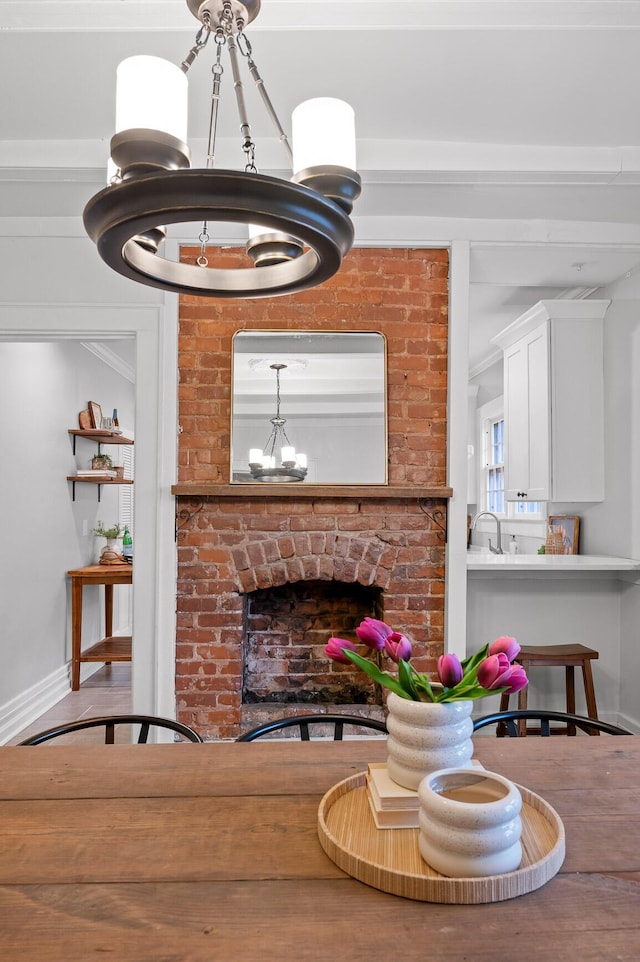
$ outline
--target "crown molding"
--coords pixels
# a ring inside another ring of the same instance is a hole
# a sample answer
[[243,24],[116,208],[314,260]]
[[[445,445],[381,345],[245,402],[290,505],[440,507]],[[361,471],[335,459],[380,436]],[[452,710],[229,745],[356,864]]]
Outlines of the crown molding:
[[135,383],[135,371],[133,367],[126,362],[110,348],[103,343],[82,341],[81,346],[94,355],[131,383]]

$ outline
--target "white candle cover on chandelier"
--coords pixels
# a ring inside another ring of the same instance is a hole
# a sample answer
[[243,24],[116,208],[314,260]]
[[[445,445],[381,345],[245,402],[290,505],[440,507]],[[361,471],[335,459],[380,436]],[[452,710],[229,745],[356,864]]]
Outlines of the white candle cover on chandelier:
[[262,449],[250,449],[249,454],[249,463],[259,464],[263,464],[264,457]]
[[299,452],[296,457],[297,464],[299,468],[304,469],[308,467],[307,459],[307,455]]
[[296,456],[295,447],[291,446],[283,446],[281,450],[281,458],[282,462],[296,462]]
[[116,132],[139,128],[164,131],[186,144],[187,136],[188,88],[187,77],[177,65],[157,57],[140,55],[128,58],[121,62],[117,69],[116,108]]
[[344,101],[334,98],[313,98],[302,103],[295,108],[292,114],[292,138],[293,170],[294,174],[311,167],[329,165],[335,165],[356,170],[356,160],[355,115],[352,107]]

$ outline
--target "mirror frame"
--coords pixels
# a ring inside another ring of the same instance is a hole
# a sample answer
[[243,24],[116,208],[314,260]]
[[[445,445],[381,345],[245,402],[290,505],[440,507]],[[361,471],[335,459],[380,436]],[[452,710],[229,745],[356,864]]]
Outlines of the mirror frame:
[[[237,335],[280,336],[300,337],[309,336],[314,337],[318,336],[335,337],[341,335],[353,336],[362,335],[374,335],[382,340],[382,391],[383,449],[380,456],[383,460],[383,480],[373,481],[311,481],[293,482],[294,486],[299,485],[325,487],[372,486],[388,486],[388,348],[386,335],[378,330],[325,330],[251,329],[243,328],[235,331],[232,337],[231,362],[231,386],[229,468],[229,476],[230,484],[240,487],[250,484],[263,485],[262,481],[255,479],[234,479],[234,430],[236,397],[235,386],[235,364],[236,352],[235,347]],[[270,481],[269,488],[291,485],[290,481]]]

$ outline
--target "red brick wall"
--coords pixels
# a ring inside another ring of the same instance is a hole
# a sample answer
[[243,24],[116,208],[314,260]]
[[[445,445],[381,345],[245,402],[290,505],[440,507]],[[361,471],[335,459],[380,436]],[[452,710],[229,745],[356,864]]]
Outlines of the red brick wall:
[[[179,717],[212,737],[236,737],[241,725],[241,676],[245,592],[290,582],[332,579],[381,588],[385,620],[414,639],[422,668],[432,668],[443,644],[444,546],[439,533],[415,499],[302,499],[288,489],[284,499],[210,496],[202,501],[178,498],[178,616],[176,680]],[[238,330],[380,331],[388,340],[388,487],[446,485],[448,253],[442,250],[351,250],[338,274],[323,286],[297,295],[251,300],[181,297],[179,353],[179,480],[229,484],[232,336]],[[230,263],[239,259],[238,251],[224,251],[220,256]],[[190,250],[182,255],[191,261],[199,251]]]

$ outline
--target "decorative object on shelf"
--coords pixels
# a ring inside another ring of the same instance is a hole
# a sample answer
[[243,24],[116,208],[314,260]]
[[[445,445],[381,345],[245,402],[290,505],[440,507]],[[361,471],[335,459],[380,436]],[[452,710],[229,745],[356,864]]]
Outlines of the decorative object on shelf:
[[123,536],[122,546],[123,545],[122,555],[124,560],[128,563],[133,563],[133,540],[128,526],[125,526]]
[[[566,554],[570,555],[579,553],[579,536],[580,516],[548,516],[548,530],[547,541],[545,544],[546,553]],[[550,535],[553,537],[553,543],[561,550],[551,551],[547,546]]]
[[122,531],[120,524],[115,523],[111,526],[106,528],[101,520],[99,520],[96,528],[93,529],[93,533],[108,540],[115,540],[119,538]]
[[88,405],[91,421],[90,427],[94,429],[100,429],[102,421],[102,411],[101,406],[97,402],[89,401]]
[[91,459],[91,466],[92,470],[97,471],[101,470],[110,472],[114,470],[113,459],[107,454],[102,453],[94,455]]
[[118,540],[122,530],[119,524],[115,524],[110,527],[105,528],[102,521],[98,521],[97,527],[93,529],[93,533],[106,539],[106,544],[100,553],[99,564],[104,565],[119,564],[123,563],[124,559],[122,555],[118,550]]
[[[285,428],[286,418],[281,417],[280,372],[288,367],[283,363],[274,363],[269,366],[276,373],[276,413],[270,420],[272,430],[263,450],[251,449],[249,455],[249,468],[253,479],[260,482],[288,482],[303,481],[307,473],[307,455],[296,451],[289,440]],[[280,464],[276,465],[277,451],[280,459]]]
[[515,871],[522,862],[522,823],[521,819],[522,797],[516,785],[502,776],[492,772],[473,770],[462,767],[432,772],[423,779],[418,789],[420,805],[419,816],[419,847],[422,857],[429,866],[447,877],[472,878],[500,875]]
[[[357,637],[371,650],[369,659],[359,654],[353,641],[331,637],[324,651],[334,661],[354,664],[390,693],[387,699],[389,714],[387,721],[389,758],[387,764],[391,778],[404,787],[416,790],[421,779],[432,770],[453,765],[458,767],[470,761],[473,753],[471,711],[473,700],[502,692],[516,693],[527,684],[526,671],[514,662],[521,649],[515,638],[502,636],[462,661],[453,653],[440,656],[437,666],[439,682],[432,682],[427,675],[419,672],[410,664],[412,645],[409,639],[378,619],[366,618],[356,630]],[[397,675],[392,675],[381,668],[383,656],[397,665]]]
[[79,413],[78,420],[80,430],[90,430],[92,427],[92,419],[90,411],[87,408]]
[[[146,285],[186,294],[242,298],[292,293],[316,286],[334,275],[354,241],[354,229],[349,215],[362,185],[355,168],[355,130],[353,110],[345,102],[328,97],[307,101],[294,110],[292,148],[274,110],[256,65],[244,27],[258,16],[261,0],[186,0],[190,11],[203,24],[180,67],[155,57],[131,57],[119,64],[116,102],[116,132],[111,141],[111,165],[114,172],[107,187],[89,200],[84,211],[84,225],[104,261],[118,273]],[[187,135],[187,72],[212,35],[215,49],[206,169],[191,169]],[[291,180],[259,174],[239,67],[243,57],[294,173]],[[245,171],[213,169],[219,104],[223,76],[222,53],[225,46],[230,60],[245,158]],[[246,251],[255,266],[232,270],[208,266],[209,221],[242,224],[250,230]],[[196,224],[200,250],[195,264],[178,264],[157,254],[168,224]]]
[[545,555],[560,555],[565,553],[563,543],[563,536],[561,532],[553,529],[551,525],[548,525],[545,546]]

